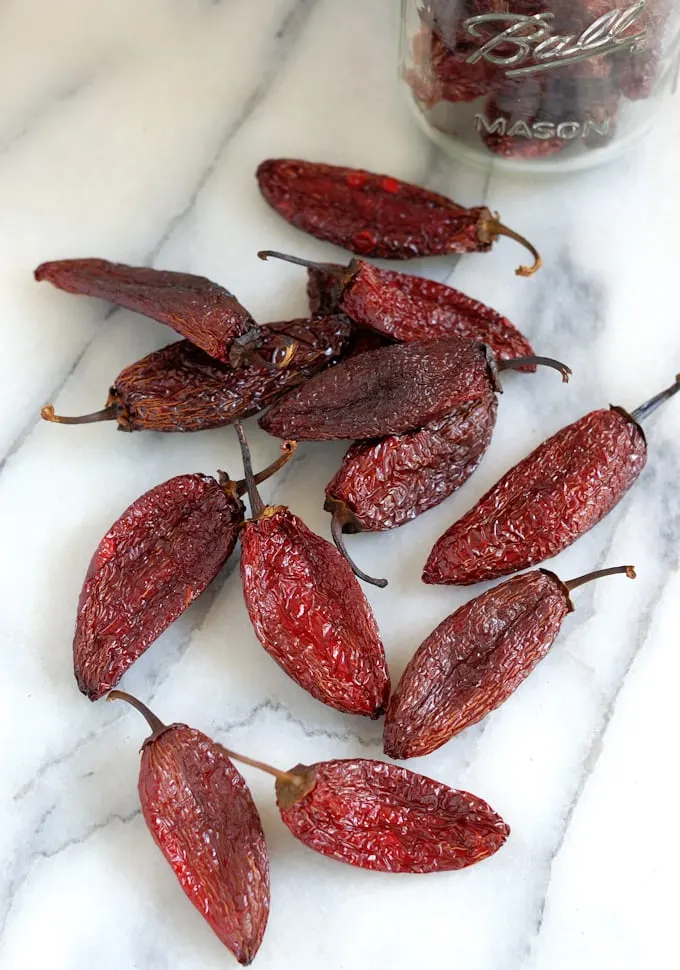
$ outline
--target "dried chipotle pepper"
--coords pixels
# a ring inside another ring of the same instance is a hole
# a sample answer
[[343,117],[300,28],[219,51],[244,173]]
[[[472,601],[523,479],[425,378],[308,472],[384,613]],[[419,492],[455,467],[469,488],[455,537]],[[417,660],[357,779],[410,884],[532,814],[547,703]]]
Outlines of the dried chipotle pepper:
[[420,646],[406,668],[391,698],[384,727],[384,751],[391,758],[403,759],[429,754],[500,706],[521,684],[548,652],[558,634],[565,618],[573,609],[570,592],[583,584],[607,575],[622,574],[635,578],[632,565],[597,571],[564,584],[552,571],[536,570],[512,578],[465,604],[441,623]]
[[468,102],[484,96],[498,69],[484,59],[472,64],[467,58],[477,50],[468,39],[456,44],[453,50],[445,45],[436,32],[424,27],[413,37],[413,55],[414,67],[406,73],[406,81],[411,87],[416,98],[429,108],[441,101]]
[[489,445],[496,419],[496,397],[492,394],[488,398],[463,405],[443,419],[430,423],[415,431],[353,444],[345,455],[341,467],[326,488],[325,509],[333,514],[333,533],[337,544],[341,544],[340,533],[383,531],[401,526],[440,503],[464,483],[476,469]]
[[647,460],[647,443],[641,424],[660,405],[680,390],[679,374],[674,384],[631,413],[617,407],[591,412],[545,441],[497,482],[480,500],[437,541],[424,567],[423,578],[424,583],[464,585],[490,580],[524,569],[554,556],[595,525],[615,507],[642,472]]
[[435,281],[391,270],[385,270],[358,259],[353,259],[348,266],[315,263],[277,252],[264,251],[257,254],[262,258],[278,258],[307,268],[312,307],[322,308],[327,312],[343,311],[358,327],[371,329],[399,343],[453,336],[458,336],[488,345],[499,360],[534,355],[532,346],[510,321],[495,310],[451,287]]
[[142,746],[138,789],[143,817],[154,840],[173,870],[184,892],[222,942],[243,966],[250,964],[258,951],[267,925],[270,904],[269,859],[260,817],[246,783],[221,746],[202,733],[183,724],[165,725],[144,705],[131,695],[113,690],[106,700],[124,700],[144,716],[152,732]]
[[[150,354],[123,370],[110,389],[106,405],[101,411],[77,417],[57,416],[52,406],[46,406],[41,413],[44,420],[62,424],[85,424],[102,421],[116,421],[120,431],[190,432],[225,426],[240,418],[245,418],[262,410],[292,388],[343,355],[350,345],[351,325],[343,315],[335,315],[261,326],[255,338],[242,345],[236,340],[231,352],[238,358],[251,359],[252,363],[237,370],[215,360],[188,341],[179,341]],[[266,355],[274,359],[280,348],[281,335],[296,345],[291,364],[281,369],[256,364],[255,360]]]
[[308,765],[299,764],[286,773],[224,748],[227,756],[275,776],[277,803],[282,819],[293,835],[310,849],[335,860],[366,869],[388,872],[420,874],[461,869],[481,861],[498,851],[507,839],[510,829],[500,816],[482,799],[467,792],[452,789],[443,784],[399,766],[368,759],[340,759]]
[[296,683],[319,701],[344,712],[378,718],[383,714],[389,698],[390,683],[383,647],[372,610],[350,567],[333,545],[309,530],[300,519],[283,506],[264,507],[252,476],[249,450],[242,427],[237,423],[236,428],[241,445],[252,516],[241,529],[241,572],[245,601],[256,636],[266,651]]
[[558,369],[566,381],[570,372],[566,366],[549,358],[533,357],[497,361],[486,347],[458,337],[452,337],[387,346],[342,362],[328,372],[316,376],[273,406],[259,421],[261,428],[278,437],[312,440],[365,439],[409,432],[446,417],[457,409],[479,401],[490,400],[500,388],[496,375],[504,370],[542,364]]
[[[97,700],[118,683],[125,672],[213,581],[234,550],[245,511],[239,497],[246,492],[245,482],[233,482],[221,471],[217,479],[201,474],[179,475],[157,486],[138,498],[114,523],[99,544],[91,560],[79,599],[73,649],[75,674],[79,689],[92,700]],[[256,477],[262,482],[281,468],[294,453],[294,444],[284,444],[281,457]]]
[[398,259],[409,259],[425,256],[488,251],[499,236],[508,236],[527,248],[534,258],[532,266],[519,266],[518,275],[531,275],[541,267],[541,258],[537,251],[526,239],[502,224],[487,207],[466,208],[441,195],[391,177],[361,170],[291,159],[271,159],[261,163],[257,171],[259,187],[265,199],[287,221],[307,233],[347,249],[357,255]]
[[162,271],[146,267],[134,267],[101,259],[67,259],[43,263],[35,271],[35,280],[46,280],[65,291],[99,298],[149,317],[171,327],[215,359],[228,363],[231,342],[257,325],[248,312],[229,291],[203,277],[178,272]]

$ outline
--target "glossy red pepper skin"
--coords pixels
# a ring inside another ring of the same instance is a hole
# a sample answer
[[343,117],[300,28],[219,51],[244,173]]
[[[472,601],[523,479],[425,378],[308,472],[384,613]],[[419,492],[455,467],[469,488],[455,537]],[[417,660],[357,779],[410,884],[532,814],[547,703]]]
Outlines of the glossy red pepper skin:
[[647,462],[647,447],[642,429],[626,412],[614,408],[591,412],[545,441],[494,485],[467,514],[457,522],[437,541],[425,565],[422,579],[425,583],[464,585],[495,579],[539,563],[556,555],[595,525],[616,505],[638,477]]
[[146,267],[133,267],[100,259],[67,259],[43,263],[35,271],[36,281],[46,280],[65,291],[99,298],[149,317],[171,327],[215,359],[227,362],[232,341],[255,326],[255,322],[247,311],[229,291],[203,277],[177,272],[161,271]]
[[326,509],[341,518],[344,532],[381,531],[400,526],[440,503],[464,483],[478,466],[490,442],[496,418],[497,404],[495,394],[485,399],[459,408],[449,416],[413,432],[355,444],[350,447],[339,470],[326,488]]
[[396,765],[365,759],[346,759],[296,767],[293,771],[309,778],[310,789],[301,797],[277,780],[277,799],[283,820],[294,836],[315,851],[335,860],[364,868],[386,872],[425,873],[460,869],[483,860],[498,850],[506,840],[510,830],[498,814],[483,800],[466,792],[453,790],[445,785]]
[[218,745],[200,732],[182,724],[172,724],[147,740],[143,746],[138,788],[144,819],[156,843],[174,871],[185,893],[221,941],[243,966],[249,964],[257,953],[267,924],[270,900],[268,855],[260,818],[244,779]]
[[285,507],[266,509],[259,518],[247,522],[241,532],[241,572],[246,605],[257,637],[264,648],[295,682],[319,701],[344,712],[378,718],[384,711],[389,697],[390,683],[382,644],[372,610],[350,567],[334,546],[311,531]]
[[348,320],[341,315],[262,326],[259,330],[257,343],[244,352],[245,361],[251,348],[260,355],[273,354],[282,336],[300,340],[290,366],[280,369],[253,362],[235,369],[214,359],[187,341],[176,342],[150,354],[124,369],[110,389],[105,409],[97,415],[80,419],[55,417],[51,408],[43,409],[43,418],[60,423],[86,423],[90,420],[116,420],[120,431],[192,432],[225,426],[259,412],[297,385],[349,352],[352,328]]
[[91,561],[79,599],[73,648],[75,676],[81,691],[92,700],[99,699],[119,682],[126,670],[191,604],[215,578],[234,549],[245,512],[232,483],[220,483],[210,476],[194,474],[177,476],[150,490],[135,501],[111,527],[100,543]]
[[423,256],[487,251],[495,238],[494,218],[487,207],[465,208],[438,194],[391,177],[361,170],[291,159],[270,159],[262,163],[257,170],[258,183],[264,198],[284,219],[303,231],[344,248],[358,255],[402,260]]
[[409,432],[442,419],[458,408],[493,398],[496,384],[489,365],[488,353],[484,347],[456,337],[388,346],[343,362],[325,373],[317,376],[276,404],[260,419],[260,426],[275,436],[297,440],[364,439]]
[[514,577],[465,604],[441,623],[416,651],[392,696],[385,722],[384,751],[391,758],[404,759],[429,754],[500,706],[520,685],[549,650],[572,606],[568,590],[554,574],[541,570]]
[[349,316],[356,325],[373,330],[395,341],[408,342],[456,336],[487,345],[499,360],[533,355],[534,351],[530,343],[506,317],[482,303],[445,284],[408,274],[382,269],[361,260],[354,260],[348,268],[335,264],[308,270],[310,304],[318,309],[336,306]]

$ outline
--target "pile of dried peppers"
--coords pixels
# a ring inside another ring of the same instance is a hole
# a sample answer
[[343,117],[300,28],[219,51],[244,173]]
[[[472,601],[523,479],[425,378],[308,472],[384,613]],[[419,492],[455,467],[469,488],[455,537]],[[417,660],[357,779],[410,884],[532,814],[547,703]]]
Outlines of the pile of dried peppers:
[[[340,712],[385,718],[384,753],[397,760],[428,754],[505,702],[547,653],[572,607],[571,592],[583,583],[610,574],[636,575],[632,566],[610,567],[567,582],[544,568],[522,573],[480,594],[443,621],[419,647],[393,691],[380,633],[359,579],[384,587],[387,581],[368,577],[347,558],[343,533],[397,528],[448,498],[475,471],[492,438],[503,372],[551,367],[568,381],[567,365],[535,354],[527,339],[501,314],[450,287],[366,262],[367,256],[397,259],[485,251],[502,235],[521,241],[534,260],[517,272],[527,276],[541,266],[538,251],[484,207],[468,209],[418,186],[360,170],[279,158],[262,163],[256,174],[263,197],[291,224],[355,254],[348,265],[310,263],[281,253],[261,252],[299,264],[307,269],[309,310],[307,318],[259,324],[231,292],[202,277],[81,258],[44,263],[34,275],[68,292],[98,297],[165,323],[183,338],[127,367],[113,382],[103,409],[81,417],[62,417],[46,406],[43,418],[63,425],[115,420],[120,431],[194,431],[234,424],[242,452],[244,479],[195,473],[176,476],[139,497],[112,525],[93,555],[78,602],[73,652],[77,686],[91,699],[124,699],[144,715],[151,731],[142,748],[139,794],[146,824],[192,902],[242,965],[252,961],[263,938],[269,911],[269,861],[259,814],[235,760],[260,768],[275,777],[275,798],[284,824],[307,847],[344,863],[389,872],[423,873],[468,867],[497,851],[509,836],[508,824],[483,800],[391,763],[364,759],[338,760],[280,770],[236,754],[184,723],[164,724],[140,700],[115,689],[125,672],[213,581],[240,542],[244,599],[257,639],[300,688]],[[616,407],[590,412],[549,439],[508,472],[436,542],[425,564],[423,582],[466,585],[506,576],[555,556],[607,514],[639,477],[648,456],[643,421],[680,388],[679,380],[632,412]],[[353,440],[325,495],[334,544],[314,533],[286,506],[265,506],[256,487],[292,459],[298,440]],[[255,474],[241,420],[260,411],[260,427],[283,441],[279,458]]]

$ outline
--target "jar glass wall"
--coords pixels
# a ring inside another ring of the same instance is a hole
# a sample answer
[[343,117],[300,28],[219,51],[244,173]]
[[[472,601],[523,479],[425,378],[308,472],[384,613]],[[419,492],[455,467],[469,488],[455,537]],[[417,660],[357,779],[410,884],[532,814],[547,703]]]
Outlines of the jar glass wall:
[[402,0],[401,70],[417,115],[432,137],[456,156],[486,167],[492,161],[509,170],[566,170],[590,166],[619,152],[647,131],[661,104],[676,88],[680,48],[680,3],[669,0],[553,0]]

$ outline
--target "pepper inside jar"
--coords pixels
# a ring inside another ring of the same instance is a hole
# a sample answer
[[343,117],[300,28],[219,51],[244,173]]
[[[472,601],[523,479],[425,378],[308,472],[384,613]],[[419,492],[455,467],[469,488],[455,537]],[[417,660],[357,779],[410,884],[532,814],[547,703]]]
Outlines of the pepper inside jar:
[[660,106],[675,90],[680,62],[680,6],[669,0],[463,0],[402,0],[401,72],[419,120],[433,139],[457,158],[484,167],[494,166],[516,171],[572,170],[589,167],[618,153],[648,131]]

